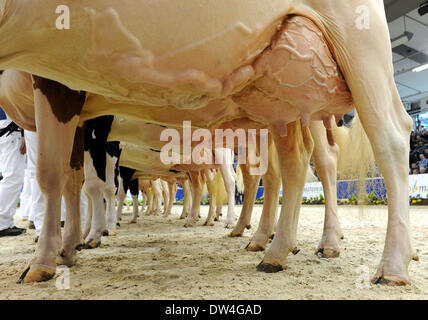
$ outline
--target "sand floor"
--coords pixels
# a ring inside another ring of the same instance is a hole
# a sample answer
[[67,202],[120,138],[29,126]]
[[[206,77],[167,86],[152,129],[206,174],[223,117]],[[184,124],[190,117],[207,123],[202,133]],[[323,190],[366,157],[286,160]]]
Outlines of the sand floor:
[[[202,219],[195,228],[183,228],[184,220],[177,220],[181,211],[181,206],[174,206],[172,216],[166,219],[162,217],[140,217],[138,224],[128,224],[130,213],[126,212],[117,236],[104,237],[100,248],[78,252],[77,265],[69,269],[71,287],[67,290],[57,290],[56,278],[45,283],[17,284],[18,277],[34,252],[34,230],[28,230],[26,234],[18,237],[0,238],[0,300],[7,299],[428,299],[428,207],[411,207],[411,218],[413,242],[421,261],[410,263],[410,274],[413,282],[411,286],[397,287],[366,285],[357,285],[359,279],[369,272],[372,276],[381,257],[384,242],[387,212],[386,207],[339,207],[339,216],[345,236],[341,243],[341,253],[339,258],[330,260],[321,259],[313,254],[321,236],[324,210],[323,206],[304,206],[301,213],[298,234],[299,255],[288,257],[288,269],[275,275],[257,272],[256,267],[263,257],[263,253],[252,253],[244,250],[256,228],[262,207],[256,205],[252,220],[253,228],[239,238],[228,238],[229,230],[225,229],[223,220],[212,227],[203,227],[202,223],[208,211],[208,206],[201,207]],[[25,227],[26,223],[16,218],[18,226]],[[238,205],[236,212],[241,212]]]

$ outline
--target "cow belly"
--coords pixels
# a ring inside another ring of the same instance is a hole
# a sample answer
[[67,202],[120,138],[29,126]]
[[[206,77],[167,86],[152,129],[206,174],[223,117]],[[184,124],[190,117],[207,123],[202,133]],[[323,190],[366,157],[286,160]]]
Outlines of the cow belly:
[[349,112],[352,108],[352,100],[350,92],[336,62],[330,52],[323,34],[311,20],[303,17],[295,16],[286,21],[281,31],[273,42],[271,47],[261,55],[254,65],[255,73],[261,77],[242,91],[234,96],[233,100],[240,106],[249,117],[263,122],[276,124],[283,129],[289,123],[299,119],[307,123],[311,120],[320,120],[320,118],[327,118],[331,115],[340,115]]

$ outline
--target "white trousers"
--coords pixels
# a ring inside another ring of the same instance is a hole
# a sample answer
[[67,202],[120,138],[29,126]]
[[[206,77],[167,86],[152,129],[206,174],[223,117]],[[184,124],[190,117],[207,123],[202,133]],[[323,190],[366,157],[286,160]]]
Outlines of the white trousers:
[[17,205],[24,179],[25,161],[25,155],[22,155],[19,150],[22,142],[21,134],[19,132],[15,132],[7,136],[0,137],[0,162],[2,169],[3,178],[0,182],[0,230],[8,229],[14,226],[14,216],[16,212]]
[[31,194],[31,180],[28,173],[28,170],[25,170],[24,180],[24,184],[21,195],[20,200],[20,214],[21,218],[29,218],[30,210],[32,201]]

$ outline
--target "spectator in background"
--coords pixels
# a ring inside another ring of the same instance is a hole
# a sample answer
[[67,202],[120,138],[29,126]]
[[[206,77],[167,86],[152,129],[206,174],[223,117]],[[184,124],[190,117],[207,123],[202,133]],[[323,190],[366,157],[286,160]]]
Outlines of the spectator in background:
[[424,154],[421,153],[419,156],[420,162],[419,160],[417,164],[419,168],[424,168],[424,169],[428,167],[428,159],[426,158],[425,158]]
[[425,174],[426,173],[426,169],[424,167],[420,167],[419,172],[421,174]]

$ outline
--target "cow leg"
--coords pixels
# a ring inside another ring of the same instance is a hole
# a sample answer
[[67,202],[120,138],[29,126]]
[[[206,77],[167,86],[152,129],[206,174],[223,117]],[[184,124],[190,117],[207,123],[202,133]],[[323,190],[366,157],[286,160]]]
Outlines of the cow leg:
[[163,216],[166,217],[169,215],[168,210],[168,208],[170,200],[170,196],[168,183],[162,181],[162,193],[164,201],[164,209]]
[[[234,210],[235,202],[235,178],[236,174],[235,173],[232,165],[233,161],[233,158],[227,160],[221,166],[221,172],[225,185],[228,195],[228,207],[226,223],[225,227],[229,229],[233,228],[235,225],[235,214]],[[225,149],[228,150],[230,149]]]
[[116,236],[117,216],[115,209],[115,196],[116,188],[114,180],[115,176],[115,170],[116,164],[118,160],[117,157],[112,157],[107,152],[106,157],[106,183],[105,183],[103,195],[106,202],[106,221],[108,233],[109,236]]
[[191,182],[192,190],[192,207],[189,215],[186,222],[185,227],[190,227],[194,226],[194,225],[198,219],[198,217],[200,210],[200,205],[202,196],[202,192],[203,186],[200,175],[202,175],[198,172],[190,171],[189,174]]
[[251,175],[249,171],[249,164],[242,164],[240,165],[244,183],[245,189],[245,196],[243,205],[239,219],[237,224],[229,236],[236,237],[241,236],[246,228],[251,228],[251,217],[257,193],[259,183],[261,177],[258,175]]
[[138,206],[138,192],[139,194],[138,185],[138,179],[135,179],[131,181],[130,186],[130,191],[133,202],[133,216],[129,223],[136,223],[137,221],[139,209]]
[[145,191],[143,190],[141,190],[142,194],[142,205],[140,211],[141,214],[145,213],[144,212],[144,210],[146,207],[147,196]]
[[154,196],[153,191],[154,190],[149,190],[148,193],[148,202],[147,209],[145,213],[147,215],[151,215],[153,211]]
[[170,182],[169,181],[168,186],[169,199],[165,214],[165,217],[168,217],[171,213],[172,208],[175,197],[174,188],[175,190],[174,186],[177,184],[175,183]]
[[215,178],[217,171],[208,169],[204,172],[205,175],[208,192],[210,196],[209,211],[207,218],[204,224],[204,226],[214,226],[214,220],[216,208],[216,199],[217,193],[216,195],[217,188]]
[[171,207],[170,212],[171,214],[173,206],[176,199],[177,189],[177,184],[175,181],[172,186],[172,192],[170,198],[170,207]]
[[322,238],[315,253],[320,253],[323,257],[328,258],[338,257],[340,253],[339,243],[339,239],[343,238],[343,235],[338,218],[337,211],[337,190],[336,186],[337,166],[337,161],[339,148],[334,142],[331,130],[326,131],[324,125],[320,122],[312,122],[310,126],[311,133],[314,140],[314,145],[313,158],[316,172],[322,183],[325,197],[325,218]]
[[88,200],[92,203],[92,216],[91,227],[89,233],[85,239],[85,248],[88,249],[99,247],[101,243],[101,237],[106,228],[106,221],[104,199],[103,194],[106,183],[97,176],[91,157],[88,152],[85,152],[85,177],[84,188],[85,192],[88,196]]
[[[360,3],[375,9],[377,14],[371,14],[370,29],[357,30],[341,13],[349,8],[333,8],[338,18],[335,22],[341,31],[339,37],[333,36],[331,40],[344,75],[351,92],[356,109],[364,129],[371,143],[377,164],[384,178],[388,196],[388,220],[384,251],[377,271],[374,278],[374,283],[386,283],[394,285],[410,284],[408,269],[410,261],[417,258],[411,242],[410,230],[408,188],[409,154],[409,137],[414,123],[403,107],[394,79],[394,70],[392,62],[390,37],[387,22],[383,13],[382,3],[365,0]],[[329,10],[320,4],[320,10]]]
[[63,242],[63,249],[56,261],[57,265],[67,265],[69,268],[75,264],[75,258],[76,250],[80,250],[84,244],[81,229],[80,204],[81,192],[84,179],[83,165],[84,159],[84,155],[83,141],[84,137],[83,132],[84,128],[77,128],[74,143],[72,157],[72,162],[80,163],[80,165],[74,167],[69,176],[64,192],[64,196],[66,208],[66,221],[64,229]]
[[128,222],[132,224],[137,222],[138,214],[139,210],[138,205],[138,195],[131,195],[133,203],[133,214],[132,219]]
[[190,184],[189,179],[186,179],[182,184],[184,197],[184,201],[182,213],[180,217],[180,219],[184,219],[187,218],[190,212],[192,204],[192,199],[191,188]]
[[264,198],[263,209],[258,228],[247,247],[247,251],[264,251],[269,240],[273,236],[278,207],[279,193],[281,185],[281,172],[276,147],[274,143],[270,143],[268,151],[268,169],[266,173],[263,177],[264,189]]
[[63,192],[71,171],[79,165],[70,161],[72,153],[75,135],[80,113],[85,99],[85,95],[71,90],[60,84],[49,80],[34,76],[34,97],[36,125],[38,133],[37,180],[45,198],[45,211],[43,227],[36,248],[35,254],[30,264],[20,277],[21,281],[28,283],[49,280],[56,274],[56,258],[61,248],[61,228],[60,224],[61,200]]
[[121,221],[121,218],[123,210],[124,201],[126,197],[126,194],[124,190],[123,189],[123,180],[119,175],[118,179],[119,181],[119,185],[117,189],[116,200],[117,198],[117,206],[116,219],[117,221]]
[[293,252],[297,253],[296,246],[296,236],[298,221],[306,175],[313,146],[313,142],[308,128],[302,127],[300,121],[298,121],[287,125],[288,136],[281,137],[279,133],[275,127],[271,128],[272,134],[278,151],[282,176],[283,188],[283,203],[280,218],[277,224],[275,237],[263,260],[257,268],[260,271],[271,273],[283,270],[286,266],[286,260],[288,253]]
[[223,199],[220,199],[220,197],[217,198],[216,212],[216,216],[214,220],[215,221],[219,221],[221,216],[222,216],[223,204]]
[[93,211],[92,213],[93,206],[92,205],[92,201],[88,194],[85,192],[84,192],[87,199],[87,212],[85,221],[85,225],[83,233],[83,239],[87,239],[86,238],[89,234],[91,227]]
[[153,181],[154,199],[154,209],[153,214],[155,215],[159,215],[161,214],[162,202],[162,188],[161,184],[160,179],[156,179],[158,180]]

